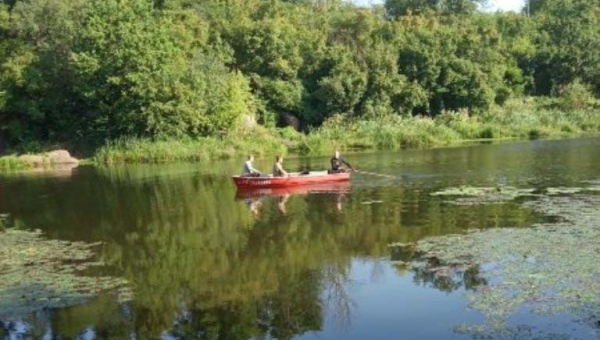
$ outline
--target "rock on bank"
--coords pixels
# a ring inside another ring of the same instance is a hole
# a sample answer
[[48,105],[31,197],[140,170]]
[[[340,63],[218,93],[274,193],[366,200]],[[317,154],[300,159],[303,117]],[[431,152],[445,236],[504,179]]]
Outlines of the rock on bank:
[[57,150],[41,154],[22,155],[17,158],[23,162],[29,164],[34,168],[51,166],[72,165],[79,165],[79,160],[71,156],[67,150]]

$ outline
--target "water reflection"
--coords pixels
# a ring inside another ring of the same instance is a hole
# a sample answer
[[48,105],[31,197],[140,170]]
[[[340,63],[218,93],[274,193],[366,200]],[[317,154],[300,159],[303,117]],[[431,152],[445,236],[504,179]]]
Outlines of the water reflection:
[[287,215],[286,205],[291,196],[324,195],[331,197],[338,211],[342,211],[342,203],[351,191],[351,186],[350,182],[335,182],[329,183],[306,185],[292,187],[276,188],[244,189],[237,188],[235,199],[244,201],[254,217],[259,218],[260,209],[267,198],[276,202],[277,208],[282,215]]
[[[84,170],[75,181],[64,183],[58,189],[56,182],[49,179],[30,186],[27,182],[11,182],[4,187],[19,188],[32,202],[16,205],[4,201],[3,208],[25,225],[43,228],[50,238],[104,241],[98,257],[110,266],[98,273],[125,277],[135,286],[135,299],[126,309],[109,299],[101,299],[82,306],[52,311],[53,334],[67,335],[86,331],[92,324],[96,338],[121,338],[133,333],[139,338],[155,338],[165,334],[181,339],[244,339],[268,337],[287,339],[323,328],[324,309],[335,309],[343,324],[351,324],[352,305],[347,288],[352,260],[356,256],[381,258],[389,255],[388,243],[418,239],[424,234],[440,234],[463,230],[475,214],[521,220],[524,225],[535,217],[530,213],[502,206],[479,209],[448,208],[438,201],[431,201],[424,193],[406,188],[351,188],[349,184],[326,187],[297,188],[285,191],[237,193],[229,178],[179,170],[167,175],[154,172],[151,166],[125,169]],[[382,200],[383,204],[363,205],[366,198]],[[40,196],[40,187],[46,188],[43,195],[52,195],[51,201]],[[440,286],[434,279],[423,276],[420,280],[430,280]],[[343,201],[343,214],[339,211]]]
[[59,163],[61,164],[56,164],[49,167],[40,167],[31,169],[13,174],[10,175],[13,177],[32,178],[32,177],[55,178],[70,178],[77,169],[79,165],[78,163]]
[[[465,290],[474,290],[482,286],[487,285],[487,280],[480,275],[481,269],[479,264],[470,262],[453,264],[443,263],[433,254],[416,251],[414,247],[410,245],[395,245],[390,248],[390,258],[399,272],[405,275],[410,268],[414,282],[419,285],[425,285],[443,292],[452,292],[460,289]],[[418,262],[419,266],[409,266],[414,262]]]
[[[197,339],[236,339],[266,338],[289,339],[294,337],[331,334],[326,321],[332,314],[344,328],[356,330],[356,339],[361,338],[358,324],[368,318],[363,309],[372,300],[379,302],[381,326],[398,331],[400,320],[389,320],[396,313],[416,307],[389,302],[441,292],[459,291],[487,283],[478,278],[477,266],[461,275],[435,276],[434,262],[417,271],[408,271],[399,263],[390,267],[390,242],[413,242],[428,236],[458,233],[474,228],[510,226],[528,226],[540,219],[538,214],[511,203],[477,207],[448,205],[440,198],[432,198],[428,193],[438,188],[476,182],[487,183],[502,178],[512,184],[520,176],[541,181],[540,174],[548,174],[548,164],[563,163],[563,168],[588,173],[595,171],[591,145],[588,154],[576,144],[570,154],[561,156],[551,150],[550,155],[531,160],[530,149],[456,149],[411,152],[360,156],[362,168],[396,174],[402,181],[356,175],[350,187],[300,192],[239,193],[226,174],[238,171],[237,164],[219,163],[208,174],[195,165],[136,166],[100,169],[80,167],[68,181],[45,177],[28,178],[16,177],[0,181],[0,213],[7,212],[17,225],[42,229],[49,238],[103,243],[97,256],[109,266],[97,269],[97,274],[124,277],[135,287],[135,300],[124,306],[109,296],[103,296],[85,305],[22,316],[0,316],[4,322],[26,322],[27,330],[0,330],[5,338],[24,332],[33,338],[41,338],[49,331],[54,338],[75,338],[85,333],[92,339],[158,338]],[[365,298],[362,306],[355,303],[361,292],[377,285],[355,282],[356,262],[364,259],[382,261],[383,275],[397,286]],[[445,317],[430,319],[451,333]],[[404,261],[400,254],[391,252],[391,261]],[[290,167],[302,167],[302,160],[290,161]],[[558,183],[576,180],[561,174]],[[406,330],[406,336],[413,338],[420,333]],[[423,175],[402,177],[406,172]],[[430,310],[443,310],[443,306],[436,305]],[[382,202],[377,204],[361,204],[366,201]],[[410,290],[415,284],[424,290]],[[374,332],[376,326],[364,326]],[[406,320],[402,327],[411,326]]]
[[244,200],[254,218],[258,219],[260,217],[259,212],[260,214],[260,209],[263,204],[263,197],[252,197],[244,199]]
[[286,208],[285,206],[290,196],[290,194],[285,194],[278,197],[277,198],[277,205],[278,209],[282,215],[286,215],[287,213]]

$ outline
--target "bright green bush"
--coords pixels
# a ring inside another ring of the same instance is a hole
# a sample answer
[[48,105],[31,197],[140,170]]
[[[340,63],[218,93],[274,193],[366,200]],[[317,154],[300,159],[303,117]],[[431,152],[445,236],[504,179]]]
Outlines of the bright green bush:
[[585,84],[580,80],[576,78],[576,80],[557,90],[558,91],[559,105],[561,109],[569,111],[580,110],[590,106],[595,100],[593,93],[589,85]]
[[28,169],[32,167],[32,165],[19,159],[19,158],[13,155],[5,156],[0,157],[0,172],[8,172],[19,171]]

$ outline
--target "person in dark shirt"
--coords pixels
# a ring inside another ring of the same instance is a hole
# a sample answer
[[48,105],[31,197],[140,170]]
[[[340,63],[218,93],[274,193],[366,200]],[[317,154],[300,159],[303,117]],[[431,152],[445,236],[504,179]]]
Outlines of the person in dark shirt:
[[[336,150],[334,156],[330,159],[331,164],[331,168],[329,172],[330,173],[340,173],[349,171],[353,170],[353,167],[342,158],[341,157],[339,151]],[[348,169],[344,167],[344,165],[350,169],[348,171]]]

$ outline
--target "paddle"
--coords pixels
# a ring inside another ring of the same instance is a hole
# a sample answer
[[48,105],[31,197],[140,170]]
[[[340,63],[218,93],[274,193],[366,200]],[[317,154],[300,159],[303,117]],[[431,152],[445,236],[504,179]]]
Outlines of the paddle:
[[398,177],[397,176],[382,174],[371,172],[364,171],[355,169],[353,172],[369,175],[382,177],[387,178],[398,179]]

